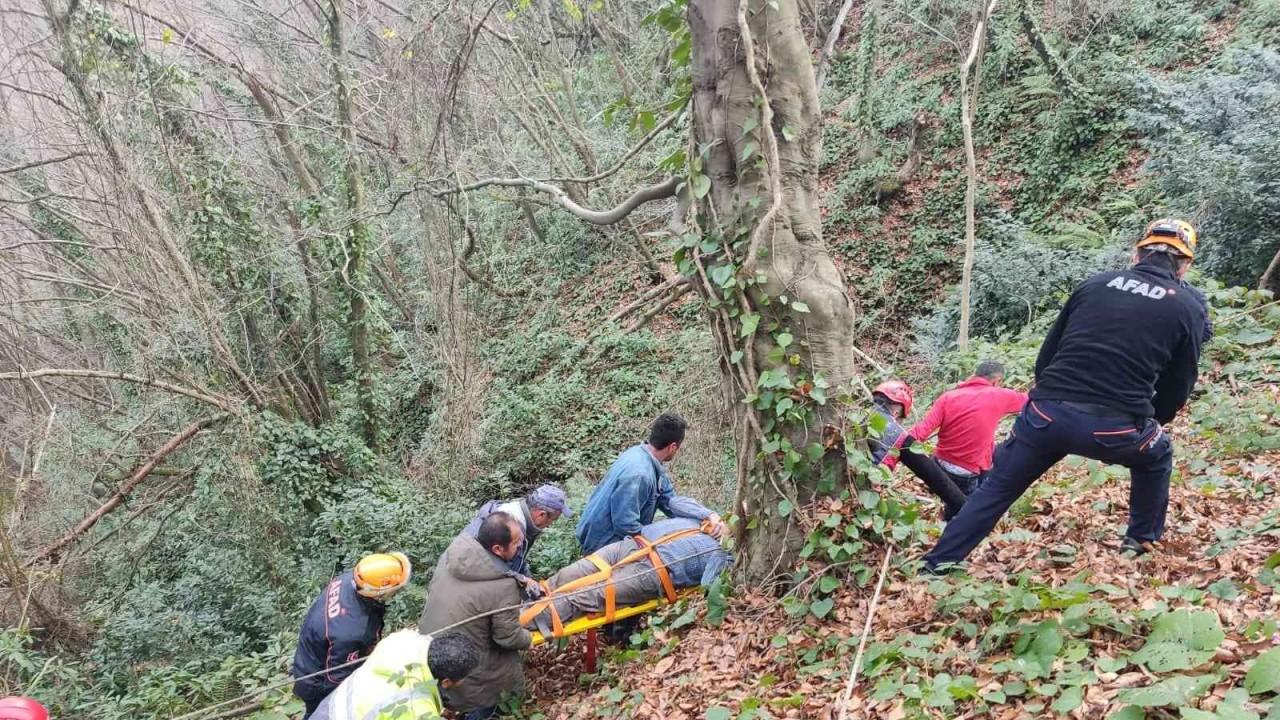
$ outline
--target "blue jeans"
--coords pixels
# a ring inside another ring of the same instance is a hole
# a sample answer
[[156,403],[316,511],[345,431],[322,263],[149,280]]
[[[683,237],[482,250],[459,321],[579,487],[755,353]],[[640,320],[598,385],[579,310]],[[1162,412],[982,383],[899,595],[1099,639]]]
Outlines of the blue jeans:
[[498,712],[497,706],[489,706],[470,711],[462,716],[462,720],[488,720],[497,716]]
[[934,548],[924,558],[929,569],[963,560],[991,531],[1012,504],[1050,468],[1069,453],[1129,468],[1130,480],[1128,536],[1142,542],[1158,540],[1164,533],[1173,456],[1172,441],[1154,419],[1137,420],[1119,413],[1095,414],[1062,402],[1038,400],[1028,402],[1016,420],[1009,438],[997,448],[990,473],[947,526]]
[[967,496],[970,496],[980,487],[987,477],[988,473],[984,472],[977,475],[969,476],[958,475],[948,472],[944,470],[959,490]]

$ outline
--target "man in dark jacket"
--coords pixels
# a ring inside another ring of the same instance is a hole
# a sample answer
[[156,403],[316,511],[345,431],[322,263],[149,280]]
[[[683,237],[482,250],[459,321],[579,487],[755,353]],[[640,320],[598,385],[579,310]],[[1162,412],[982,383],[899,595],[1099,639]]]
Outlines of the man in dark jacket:
[[407,584],[412,573],[408,557],[399,552],[362,557],[353,570],[334,578],[312,604],[303,622],[293,663],[294,693],[305,703],[305,720],[338,685],[356,670],[358,663],[352,662],[367,656],[377,643],[383,628],[386,601]]
[[464,720],[483,720],[494,716],[502,693],[521,693],[524,683],[521,651],[531,647],[532,635],[519,624],[519,610],[522,597],[519,584],[511,575],[507,564],[523,543],[520,525],[507,513],[497,510],[482,521],[476,538],[462,532],[441,555],[429,586],[427,599],[419,623],[419,633],[428,634],[446,629],[468,636],[480,650],[481,660],[477,669],[468,675],[464,683],[443,693],[445,704],[453,710],[464,713]]
[[1160,219],[1149,226],[1136,247],[1133,266],[1126,270],[1100,273],[1086,280],[1074,291],[1042,345],[1035,367],[1036,381],[1027,404],[1013,426],[1009,439],[999,447],[988,479],[968,500],[925,559],[929,573],[964,559],[988,535],[1003,514],[1032,483],[1068,453],[1129,467],[1131,478],[1128,528],[1121,549],[1140,554],[1164,533],[1173,455],[1172,442],[1162,426],[1172,421],[1194,389],[1207,318],[1203,301],[1181,283],[1196,253],[1197,235],[1189,223]]

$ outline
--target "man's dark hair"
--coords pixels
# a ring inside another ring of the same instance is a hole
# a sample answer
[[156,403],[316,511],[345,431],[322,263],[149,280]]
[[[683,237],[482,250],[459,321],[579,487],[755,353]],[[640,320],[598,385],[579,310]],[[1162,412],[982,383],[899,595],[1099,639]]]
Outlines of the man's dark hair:
[[511,543],[513,538],[511,526],[515,521],[513,517],[504,511],[495,511],[489,515],[482,521],[477,536],[477,540],[487,551],[496,545],[505,547]]
[[427,662],[430,673],[437,680],[461,680],[469,674],[479,665],[480,659],[479,649],[469,637],[457,632],[450,632],[432,637],[429,647]]
[[648,443],[656,450],[662,450],[674,443],[679,443],[683,442],[688,424],[680,415],[673,413],[663,413],[654,420],[650,429]]
[[1170,246],[1159,244],[1139,248],[1137,252],[1139,262],[1150,263],[1174,273],[1179,271],[1183,263],[1190,259],[1178,253],[1170,251]]
[[989,380],[993,380],[1005,374],[1005,368],[1003,364],[997,361],[991,360],[985,360],[979,363],[975,371],[975,375]]

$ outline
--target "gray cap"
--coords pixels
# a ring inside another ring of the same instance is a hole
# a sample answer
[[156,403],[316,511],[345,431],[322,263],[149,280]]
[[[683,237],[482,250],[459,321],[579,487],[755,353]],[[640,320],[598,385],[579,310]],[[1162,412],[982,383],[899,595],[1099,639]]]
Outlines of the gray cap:
[[572,517],[573,512],[568,503],[567,493],[556,485],[546,484],[539,487],[528,496],[530,504],[559,512],[565,516]]

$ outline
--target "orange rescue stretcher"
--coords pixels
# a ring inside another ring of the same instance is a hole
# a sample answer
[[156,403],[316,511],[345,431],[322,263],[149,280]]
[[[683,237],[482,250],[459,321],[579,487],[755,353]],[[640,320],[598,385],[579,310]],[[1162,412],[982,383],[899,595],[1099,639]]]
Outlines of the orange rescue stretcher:
[[[663,562],[656,549],[658,545],[701,532],[701,529],[690,528],[667,534],[651,543],[638,534],[631,538],[641,547],[612,566],[595,552],[587,558],[599,569],[595,572],[553,589],[542,580],[543,597],[529,605],[520,615],[520,624],[527,625],[544,610],[550,609],[552,632],[548,638],[538,631],[532,632],[534,645],[588,631],[588,663],[594,666],[595,629],[616,621],[647,613],[697,592],[696,588],[677,591]],[[651,561],[663,588],[663,597],[620,608],[616,606],[616,591],[612,577],[615,569],[647,558]],[[563,623],[553,601],[557,595],[562,596],[601,582],[605,582],[605,611],[574,619],[568,623]]]

